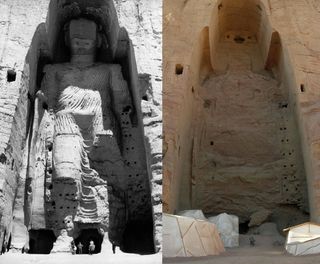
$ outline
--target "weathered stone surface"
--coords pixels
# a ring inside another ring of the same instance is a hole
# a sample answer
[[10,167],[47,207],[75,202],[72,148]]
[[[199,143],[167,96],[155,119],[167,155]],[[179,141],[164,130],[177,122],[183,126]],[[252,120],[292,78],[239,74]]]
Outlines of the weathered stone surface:
[[[196,208],[201,208],[205,214],[216,214],[224,212],[237,215],[242,223],[249,222],[252,214],[264,210],[271,210],[270,218],[280,226],[291,221],[298,223],[303,222],[310,212],[312,219],[316,220],[320,211],[318,207],[318,137],[318,104],[314,102],[318,96],[317,44],[318,30],[306,20],[318,21],[320,17],[314,6],[314,1],[292,3],[287,0],[261,1],[255,0],[245,1],[211,0],[200,2],[194,0],[186,1],[169,1],[164,1],[164,100],[164,145],[165,149],[164,188],[164,211],[171,212]],[[287,210],[291,211],[295,218],[284,217]]]
[[128,31],[132,40],[135,51],[140,82],[146,85],[140,85],[142,89],[141,96],[143,99],[141,102],[141,108],[143,116],[144,129],[149,148],[150,157],[148,157],[151,168],[151,187],[153,210],[154,216],[156,248],[160,251],[162,238],[162,157],[162,1],[154,0],[138,0],[134,1],[120,0],[115,0],[115,4],[119,19],[120,26],[124,26]]
[[263,209],[265,210],[258,211],[254,213],[250,216],[250,221],[248,225],[249,227],[254,226],[258,226],[265,222],[272,213],[270,210]]
[[248,234],[253,234],[267,236],[280,236],[280,234],[277,227],[276,223],[268,222],[266,223],[264,223],[257,227],[250,228]]
[[[0,247],[4,241],[9,242],[10,238],[12,243],[18,243],[17,247],[21,248],[26,241],[27,228],[23,225],[24,221],[23,209],[25,190],[25,180],[19,172],[23,165],[25,144],[30,102],[30,98],[28,94],[29,83],[34,81],[30,80],[29,68],[25,63],[27,53],[35,31],[39,23],[44,20],[47,12],[48,4],[48,0],[22,2],[18,1],[0,1],[0,14],[1,18],[0,29],[0,88],[1,92],[0,99],[0,155],[1,159],[0,168]],[[18,237],[14,238],[12,235],[12,232],[16,232]],[[11,69],[11,78],[7,79],[9,71]]]

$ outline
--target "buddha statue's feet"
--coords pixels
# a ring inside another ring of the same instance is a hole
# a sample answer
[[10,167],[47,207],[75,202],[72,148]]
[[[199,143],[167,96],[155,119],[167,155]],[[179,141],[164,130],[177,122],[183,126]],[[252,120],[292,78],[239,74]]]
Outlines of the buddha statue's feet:
[[71,253],[72,249],[71,248],[71,244],[73,240],[73,237],[72,237],[67,234],[67,230],[63,229],[57,239],[52,248],[51,253]]

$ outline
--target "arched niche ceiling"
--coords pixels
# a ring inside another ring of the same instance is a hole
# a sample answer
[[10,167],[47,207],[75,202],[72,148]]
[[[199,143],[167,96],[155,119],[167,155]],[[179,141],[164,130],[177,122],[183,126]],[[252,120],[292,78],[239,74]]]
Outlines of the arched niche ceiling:
[[256,0],[249,0],[245,1],[237,0],[225,0],[220,3],[218,7],[219,11],[219,30],[222,37],[223,35],[229,31],[235,31],[242,32],[240,31],[246,32],[254,36],[258,33],[261,21],[261,16],[262,8],[260,4],[260,1]]
[[[203,30],[197,47],[202,47],[202,53],[197,50],[199,63],[195,63],[195,73],[199,72],[199,76],[193,76],[195,90],[192,126],[194,130],[192,158],[192,170],[189,181],[191,186],[192,208],[200,208],[207,214],[216,214],[225,212],[238,215],[242,222],[250,220],[251,215],[262,210],[270,210],[272,219],[279,224],[281,228],[294,222],[298,223],[308,218],[308,199],[305,172],[300,145],[300,140],[296,123],[294,106],[290,101],[290,90],[285,80],[285,63],[279,34],[273,30],[266,13],[265,6],[258,1],[225,0],[218,3],[214,10],[208,34],[207,29]],[[210,47],[211,71],[208,70],[208,46]]]
[[[254,62],[252,66],[255,70],[259,70],[264,67],[264,64],[270,48],[270,40],[273,30],[268,20],[268,13],[263,1],[255,0],[244,1],[240,0],[233,1],[227,0],[223,0],[218,2],[213,10],[209,28],[209,39],[211,51],[210,57],[212,66],[215,71],[224,71],[227,66],[222,64],[219,60],[221,60],[221,56],[217,53],[217,49],[219,49],[219,43],[226,42],[234,42],[238,44],[244,44],[244,46],[256,43],[259,43],[255,48],[258,56],[262,58],[259,62],[259,58]],[[258,66],[257,63],[261,63]]]

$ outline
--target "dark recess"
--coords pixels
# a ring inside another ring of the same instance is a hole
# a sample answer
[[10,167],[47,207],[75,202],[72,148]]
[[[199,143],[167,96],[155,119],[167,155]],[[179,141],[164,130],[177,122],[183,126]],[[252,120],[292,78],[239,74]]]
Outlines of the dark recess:
[[7,71],[7,82],[14,82],[16,79],[16,71],[14,69],[10,69],[8,70]]

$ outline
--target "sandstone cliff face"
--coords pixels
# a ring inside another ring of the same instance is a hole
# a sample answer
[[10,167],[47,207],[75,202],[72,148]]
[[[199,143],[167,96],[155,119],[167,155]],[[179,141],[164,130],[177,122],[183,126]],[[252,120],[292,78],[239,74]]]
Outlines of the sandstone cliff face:
[[[34,33],[38,24],[45,19],[48,1],[30,1],[26,2],[12,1],[1,1],[1,23],[0,28],[1,36],[0,40],[1,54],[1,108],[0,112],[1,118],[1,154],[2,158],[0,175],[0,212],[1,232],[0,230],[1,244],[9,239],[13,229],[13,219],[21,223],[18,233],[24,238],[26,230],[23,226],[23,221],[24,184],[24,180],[19,177],[19,173],[22,166],[23,154],[27,132],[27,123],[30,104],[27,87],[29,83],[29,68],[25,64],[25,59]],[[8,81],[8,70],[13,69],[11,81]],[[14,212],[13,214],[13,208],[20,208]],[[14,72],[16,73],[15,79]]]
[[[28,87],[35,87],[37,81],[35,77],[37,73],[37,47],[42,44],[39,35],[40,27],[34,36],[39,24],[45,22],[48,10],[49,1],[29,1],[25,3],[20,1],[5,1],[0,2],[1,9],[0,38],[1,53],[0,78],[1,82],[0,113],[1,126],[0,135],[0,214],[0,248],[4,241],[9,241],[11,235],[13,246],[21,247],[27,231],[24,225],[24,211],[25,179],[19,175],[24,175],[28,165],[22,162],[27,159],[24,155],[28,152],[28,147],[25,143],[27,134],[31,102],[34,96],[34,90],[28,90]],[[134,45],[138,68],[141,90],[143,117],[145,128],[146,141],[149,146],[149,164],[151,168],[152,179],[150,179],[150,186],[152,190],[152,200],[155,222],[155,237],[157,249],[160,250],[161,232],[161,157],[162,147],[161,138],[161,73],[161,3],[156,1],[119,1],[114,1],[121,26],[126,27]]]
[[315,45],[318,33],[306,26],[309,18],[315,20],[320,19],[316,6],[316,1],[268,1],[204,1],[200,3],[192,1],[164,1],[164,147],[165,158],[164,175],[164,211],[171,212],[188,208],[203,209],[208,215],[223,212],[238,214],[242,222],[248,221],[253,213],[265,210],[272,210],[272,216],[281,226],[303,221],[308,218],[309,207],[312,220],[318,220],[317,197],[317,137],[315,133],[319,118],[316,113],[317,81],[318,76],[316,68],[318,50]]
[[145,132],[149,143],[151,156],[149,162],[151,166],[152,179],[151,180],[151,187],[154,207],[156,236],[158,248],[162,240],[161,222],[162,212],[162,118],[162,1],[154,0],[149,1],[143,0],[132,1],[120,0],[116,0],[115,3],[118,14],[120,25],[127,29],[132,39],[137,61],[138,73],[140,73],[140,79],[141,87],[144,87],[142,94],[142,108]]

